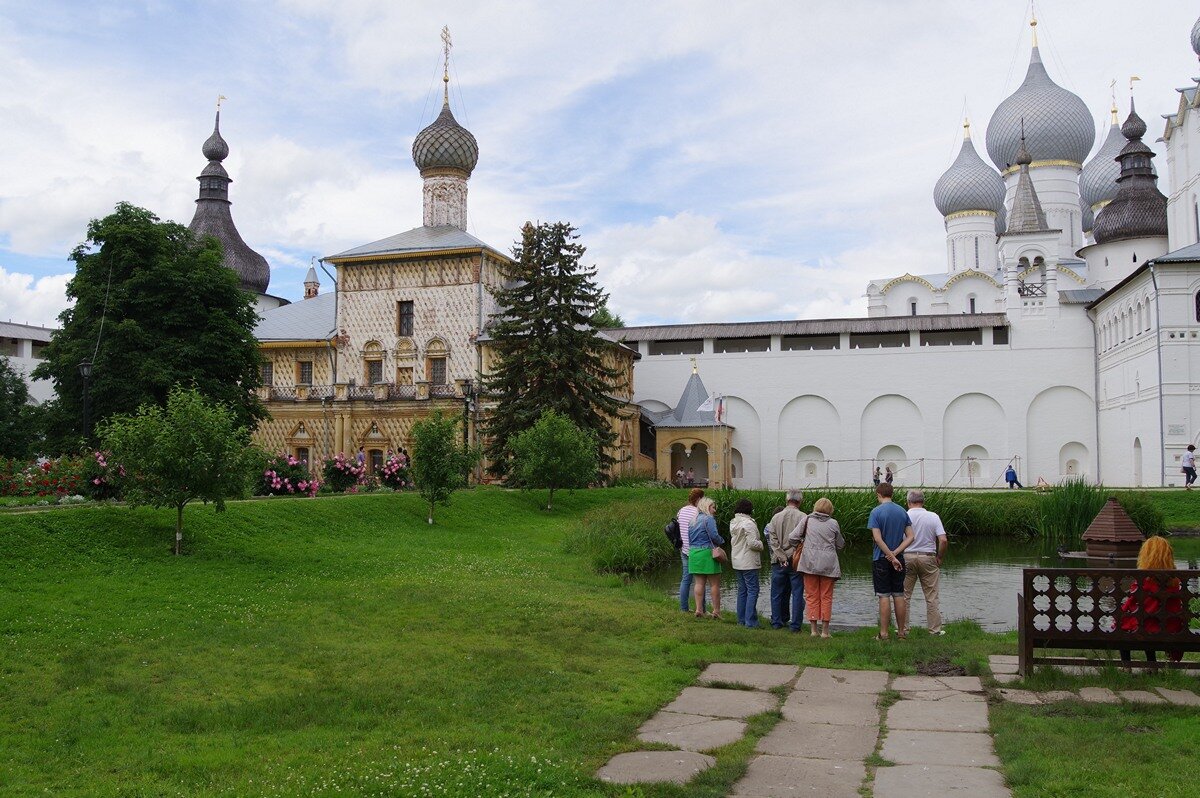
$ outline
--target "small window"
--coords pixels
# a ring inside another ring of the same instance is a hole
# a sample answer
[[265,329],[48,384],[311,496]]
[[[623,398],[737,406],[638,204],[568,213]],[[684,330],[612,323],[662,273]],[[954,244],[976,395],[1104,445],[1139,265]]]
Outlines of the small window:
[[414,376],[412,367],[401,367],[396,369],[396,385],[407,385],[409,386],[414,384]]
[[972,296],[969,299],[969,314],[976,314],[976,297]]
[[261,363],[260,376],[261,374],[261,384],[264,386],[269,387],[273,385],[273,363],[269,362]]
[[974,240],[974,254],[975,268],[979,269],[980,264],[979,255],[979,239],[977,236]]
[[365,361],[366,367],[366,382],[370,385],[375,385],[383,382],[383,360],[373,359]]
[[429,380],[432,385],[445,385],[447,378],[447,364],[445,358],[429,358]]
[[1196,321],[1200,323],[1200,292],[1198,292],[1195,298],[1195,313]]
[[910,315],[914,316],[918,315],[917,303],[914,299],[910,303]]
[[414,312],[413,301],[397,301],[397,328],[399,336],[413,336],[414,332]]
[[1009,331],[1007,327],[999,326],[993,328],[993,345],[1007,345],[1009,342]]
[[313,379],[313,366],[312,361],[297,361],[297,368],[296,385],[312,385]]
[[297,447],[295,450],[295,457],[305,463],[308,463],[310,458],[310,450],[306,447]]

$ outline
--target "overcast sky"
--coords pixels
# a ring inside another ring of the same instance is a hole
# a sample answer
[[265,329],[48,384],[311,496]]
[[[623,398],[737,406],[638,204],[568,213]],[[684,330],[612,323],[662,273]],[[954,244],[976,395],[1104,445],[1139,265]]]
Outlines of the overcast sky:
[[[615,310],[631,324],[866,315],[864,288],[870,278],[945,270],[943,223],[932,202],[932,185],[958,152],[964,108],[971,117],[979,152],[992,110],[1022,81],[1029,58],[1028,2],[756,1],[403,3],[398,0],[281,0],[277,2],[0,2],[0,319],[50,324],[65,305],[64,288],[73,268],[66,258],[88,224],[123,199],[185,224],[191,220],[216,94],[225,94],[221,131],[231,147],[233,216],[245,240],[272,263],[271,293],[298,299],[309,260],[420,225],[422,188],[410,155],[412,139],[441,106],[441,26],[453,32],[452,108],[480,143],[480,161],[470,183],[470,232],[506,252],[525,220],[568,220],[577,225]],[[1117,79],[1122,117],[1128,109],[1128,76],[1137,75],[1136,101],[1155,138],[1200,67],[1188,44],[1197,4],[1180,1],[1043,0],[1036,5],[1043,58],[1053,80],[1082,96],[1097,118],[1097,148],[1107,128],[1111,79]]]

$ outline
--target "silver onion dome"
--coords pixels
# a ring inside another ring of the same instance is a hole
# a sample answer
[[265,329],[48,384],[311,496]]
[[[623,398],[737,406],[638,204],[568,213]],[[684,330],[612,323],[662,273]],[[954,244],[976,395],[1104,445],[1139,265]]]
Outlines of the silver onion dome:
[[934,203],[943,216],[969,210],[999,212],[1004,208],[1005,189],[1002,177],[977,154],[968,131],[964,139],[959,154],[953,163],[940,177],[934,187]]
[[1127,142],[1114,118],[1113,122],[1103,143],[1095,155],[1083,166],[1080,181],[1080,191],[1083,202],[1090,208],[1098,203],[1110,201],[1116,194],[1118,189],[1117,179],[1120,174],[1120,165],[1116,159]]
[[440,114],[432,123],[417,134],[412,147],[413,161],[421,172],[436,169],[451,169],[464,172],[468,177],[478,163],[479,150],[477,142],[473,134],[457,122],[446,101]]
[[1019,88],[998,106],[989,123],[986,136],[987,151],[994,164],[1003,171],[1014,165],[1022,133],[1022,122],[1032,161],[1062,161],[1082,165],[1091,150],[1095,137],[1093,121],[1085,103],[1078,96],[1054,83],[1048,75],[1035,44],[1025,79]]
[[1200,57],[1200,19],[1198,19],[1191,30],[1190,37],[1191,45],[1194,52]]

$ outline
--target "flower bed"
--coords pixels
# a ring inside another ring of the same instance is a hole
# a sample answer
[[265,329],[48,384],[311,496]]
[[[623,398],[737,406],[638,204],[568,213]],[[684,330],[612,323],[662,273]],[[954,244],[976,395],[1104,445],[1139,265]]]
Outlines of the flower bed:
[[263,471],[263,477],[258,486],[258,495],[300,495],[315,496],[321,485],[320,481],[312,477],[305,462],[292,456],[281,453],[270,459]]

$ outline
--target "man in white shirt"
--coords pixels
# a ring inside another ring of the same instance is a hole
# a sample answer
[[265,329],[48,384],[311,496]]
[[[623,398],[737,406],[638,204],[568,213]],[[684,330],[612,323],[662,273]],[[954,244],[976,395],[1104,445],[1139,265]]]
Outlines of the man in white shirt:
[[911,609],[911,600],[916,582],[920,581],[927,606],[927,627],[931,635],[944,635],[939,605],[939,588],[940,566],[943,561],[948,543],[943,524],[938,514],[925,509],[923,491],[909,490],[907,494],[908,513],[914,536],[913,544],[905,551],[905,565],[904,594],[906,603]]
[[1182,471],[1185,475],[1185,489],[1191,490],[1193,484],[1197,478],[1197,474],[1195,462],[1195,453],[1196,447],[1193,445],[1189,445],[1182,458]]

